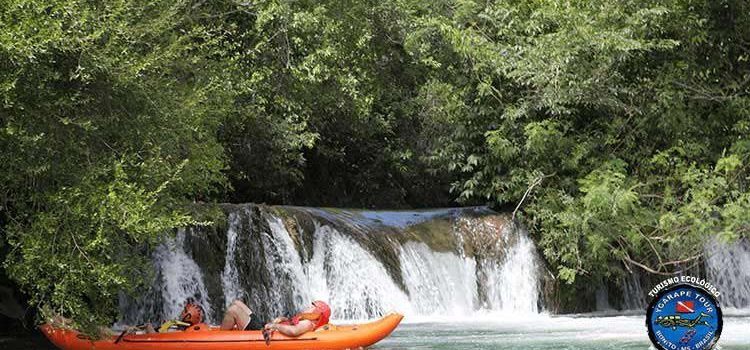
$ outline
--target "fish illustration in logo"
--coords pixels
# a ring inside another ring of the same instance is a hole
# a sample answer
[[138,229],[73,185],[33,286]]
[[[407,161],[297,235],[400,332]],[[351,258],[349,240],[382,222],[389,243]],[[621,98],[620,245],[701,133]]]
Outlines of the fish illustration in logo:
[[661,326],[676,329],[677,327],[694,328],[697,326],[706,326],[711,327],[709,323],[703,319],[710,317],[711,316],[705,313],[701,313],[695,318],[691,319],[687,318],[683,318],[679,315],[674,315],[662,316],[658,317],[655,323]]

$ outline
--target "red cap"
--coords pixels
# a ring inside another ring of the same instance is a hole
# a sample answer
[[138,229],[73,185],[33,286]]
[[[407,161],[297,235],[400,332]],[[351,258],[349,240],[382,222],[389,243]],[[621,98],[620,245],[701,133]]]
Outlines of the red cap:
[[320,319],[318,322],[318,327],[323,325],[328,324],[331,314],[331,310],[328,304],[322,301],[318,300],[311,303],[315,307],[315,311],[320,314]]

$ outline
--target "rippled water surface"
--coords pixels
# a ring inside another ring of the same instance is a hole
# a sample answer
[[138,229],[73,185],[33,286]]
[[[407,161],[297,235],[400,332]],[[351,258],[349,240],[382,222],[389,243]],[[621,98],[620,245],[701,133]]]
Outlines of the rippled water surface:
[[[428,322],[404,323],[387,339],[376,345],[374,349],[386,350],[407,349],[586,349],[647,349],[651,346],[646,331],[643,316],[630,316],[583,318],[537,316],[531,317],[498,316],[497,318],[488,318],[478,321],[462,321],[451,324],[441,320],[437,322]],[[750,317],[727,317],[719,344],[721,349],[750,349]]]

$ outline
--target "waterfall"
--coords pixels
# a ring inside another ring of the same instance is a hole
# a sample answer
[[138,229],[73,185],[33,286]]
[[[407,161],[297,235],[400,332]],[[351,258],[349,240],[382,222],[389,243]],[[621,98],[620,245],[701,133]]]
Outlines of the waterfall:
[[463,257],[456,254],[445,252],[434,252],[425,243],[409,242],[400,247],[400,261],[405,283],[409,293],[414,311],[421,315],[438,315],[443,316],[458,315],[477,308],[478,298],[476,283],[476,261],[472,258]]
[[270,281],[270,289],[273,295],[273,299],[279,302],[286,296],[291,295],[292,303],[296,308],[300,308],[309,304],[313,300],[305,283],[306,279],[304,275],[302,263],[294,244],[293,240],[283,224],[280,218],[276,217],[268,218],[268,225],[270,229],[263,237],[263,243],[266,257],[265,264],[266,268],[270,271],[273,277]]
[[[722,242],[719,237],[712,237],[705,242],[703,249],[703,265],[689,268],[682,274],[700,277],[704,277],[711,283],[717,287],[721,294],[719,301],[725,310],[750,309],[750,240],[745,238],[732,242]],[[665,276],[649,274],[637,269],[628,272],[619,282],[621,300],[617,304],[620,310],[644,310],[649,302],[648,292],[650,288],[665,279]],[[605,311],[600,306],[597,311]],[[749,310],[743,310],[743,315]]]
[[729,308],[742,309],[750,308],[750,240],[746,239],[741,239],[732,243],[721,242],[718,238],[713,238],[707,243],[704,251],[706,271],[709,279],[719,290],[722,294],[720,300],[721,304],[725,307]]
[[225,306],[228,306],[233,300],[244,297],[244,295],[239,284],[239,274],[235,264],[237,240],[238,233],[242,231],[242,218],[238,213],[234,212],[228,215],[229,226],[227,232],[226,254],[224,268],[221,275],[222,288],[224,296]]
[[326,281],[322,288],[316,290],[319,298],[328,300],[332,307],[334,318],[355,319],[365,319],[374,315],[381,315],[392,310],[398,310],[405,313],[411,313],[411,306],[407,296],[393,281],[382,262],[351,239],[343,235],[336,230],[326,226],[316,228],[316,238],[315,254],[308,270],[310,274],[308,280]]
[[648,305],[647,294],[642,285],[640,272],[632,271],[625,276],[621,281],[622,287],[622,295],[623,299],[622,306],[622,310],[644,310]]
[[[487,260],[482,263],[487,272],[488,299],[489,309],[520,313],[533,313],[538,312],[538,292],[539,288],[538,265],[536,261],[536,252],[534,244],[524,231],[517,238],[517,242],[507,248],[504,260]],[[512,232],[507,232],[503,237],[508,237]]]
[[538,313],[540,292],[539,259],[533,242],[525,231],[510,221],[508,216],[482,208],[468,208],[390,212],[248,205],[227,205],[223,207],[227,215],[225,227],[183,229],[155,250],[154,265],[158,273],[150,292],[141,300],[121,299],[121,308],[126,316],[123,321],[132,323],[153,319],[154,311],[165,318],[176,317],[186,297],[194,297],[208,312],[212,321],[219,317],[228,303],[237,298],[243,299],[260,315],[267,317],[291,313],[318,299],[326,300],[332,305],[334,319],[369,319],[394,310],[410,316],[468,317],[476,313]]
[[199,267],[192,258],[186,254],[185,249],[186,230],[180,229],[175,238],[169,239],[157,249],[154,259],[156,265],[161,276],[161,292],[163,300],[163,314],[168,316],[177,317],[180,313],[185,300],[193,297],[207,312],[207,318],[211,319],[210,299]]

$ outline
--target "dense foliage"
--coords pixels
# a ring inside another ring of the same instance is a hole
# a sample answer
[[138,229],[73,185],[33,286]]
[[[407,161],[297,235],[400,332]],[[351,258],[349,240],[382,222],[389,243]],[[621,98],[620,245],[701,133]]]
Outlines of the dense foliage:
[[743,1],[472,1],[468,0],[300,1],[52,1],[0,0],[0,176],[3,182],[0,206],[6,272],[40,305],[88,323],[106,323],[116,315],[116,294],[138,285],[144,275],[143,254],[173,227],[198,223],[190,214],[189,203],[223,201],[369,207],[417,207],[485,203],[511,211],[528,225],[556,276],[575,287],[637,269],[656,274],[670,274],[700,262],[703,242],[713,235],[732,240],[750,231],[750,157],[750,7]]
[[622,269],[641,269],[654,274],[669,274],[695,266],[699,262],[706,239],[715,234],[726,240],[749,233],[750,197],[747,166],[750,154],[748,96],[750,81],[748,16],[746,2],[668,2],[515,2],[478,6],[468,2],[449,11],[426,12],[416,33],[405,41],[417,59],[432,63],[436,68],[420,93],[443,97],[431,100],[433,106],[450,112],[450,123],[458,127],[439,144],[450,145],[436,152],[440,163],[464,175],[452,189],[464,200],[482,196],[500,205],[516,202],[539,240],[545,256],[563,281],[571,283],[580,277],[594,281],[606,277],[618,277]]

